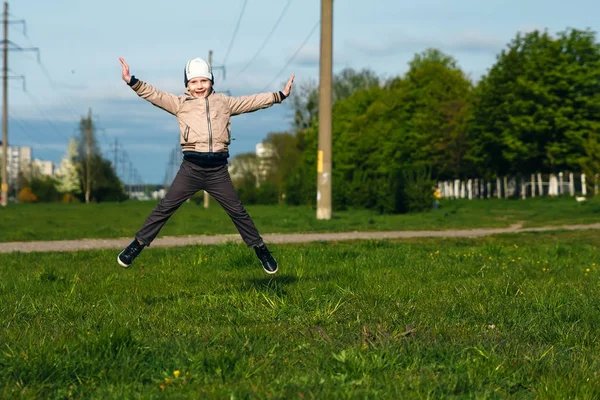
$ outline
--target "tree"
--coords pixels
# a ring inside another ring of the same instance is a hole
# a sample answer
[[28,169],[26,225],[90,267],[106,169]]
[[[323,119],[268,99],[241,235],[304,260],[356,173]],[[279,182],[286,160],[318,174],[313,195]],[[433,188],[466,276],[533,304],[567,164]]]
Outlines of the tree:
[[265,146],[271,148],[270,156],[268,161],[269,169],[267,172],[266,181],[274,187],[278,193],[277,198],[280,199],[286,196],[284,183],[287,177],[295,172],[300,162],[302,153],[298,141],[298,137],[292,134],[285,132],[279,133],[270,133],[263,142]]
[[80,121],[80,127],[79,125],[80,134],[77,151],[76,164],[78,168],[78,176],[81,187],[81,191],[84,195],[84,199],[86,203],[90,203],[91,191],[97,178],[98,168],[91,162],[101,156],[95,135],[95,129],[90,111],[88,117],[83,117]]
[[123,186],[116,174],[110,162],[102,157],[95,135],[95,128],[90,111],[88,117],[82,118],[80,122],[80,135],[77,141],[77,153],[74,159],[74,165],[76,166],[79,185],[79,192],[80,200],[88,202],[94,200],[99,202],[104,201],[121,201],[126,199],[127,197],[123,190]]
[[310,80],[300,84],[295,88],[290,97],[290,102],[285,104],[291,104],[294,113],[293,126],[294,130],[297,131],[308,128],[314,124],[317,119],[318,105],[318,84],[314,81]]
[[514,173],[555,172],[564,169],[579,169],[586,156],[586,144],[595,141],[588,136],[597,134],[600,120],[600,47],[595,40],[595,34],[588,30],[571,29],[560,33],[554,38],[547,32],[535,31],[524,35],[520,33],[500,54],[496,63],[478,85],[476,92],[472,130],[475,138],[474,160],[484,166],[488,173]]
[[[34,195],[35,199],[32,202],[56,202],[60,196],[57,188],[57,183],[54,177],[43,175],[38,167],[33,164],[26,173],[21,174],[21,185],[29,190],[30,193]],[[28,192],[19,191],[19,202],[29,196]],[[23,195],[23,199],[21,199],[21,195]]]
[[345,68],[333,77],[332,88],[333,102],[347,98],[357,91],[378,87],[380,84],[380,79],[372,70],[366,69],[356,71],[351,68]]
[[[317,82],[311,80],[301,84],[292,92],[291,99],[291,106],[294,111],[294,119],[293,124],[294,132],[311,127],[317,121],[318,115],[318,108],[319,90]],[[380,80],[374,72],[368,69],[357,71],[351,68],[346,68],[333,76],[332,87],[332,96],[333,103],[345,99],[357,91],[380,86]]]
[[258,160],[255,153],[243,153],[234,157],[231,162],[230,169],[233,184],[236,188],[237,193],[243,203],[252,204],[256,202],[258,178]]
[[[379,86],[357,91],[348,97],[335,103],[333,110],[333,202],[335,208],[355,207],[376,209],[382,212],[403,212],[430,207],[431,178],[426,179],[406,178],[426,176],[420,171],[427,171],[427,177],[433,172],[437,177],[467,172],[465,161],[468,148],[467,127],[471,82],[457,66],[453,59],[437,50],[431,49],[415,56],[405,77],[399,77],[390,81],[383,87]],[[317,129],[313,128],[305,133],[311,139],[311,143],[316,146]],[[413,175],[405,175],[406,170],[414,171]],[[419,205],[415,204],[420,199],[426,203]],[[423,195],[414,196],[410,193],[419,193]]]
[[471,114],[472,82],[458,66],[453,58],[436,49],[429,49],[418,55],[409,63],[410,67],[404,79],[404,89],[407,93],[406,101],[407,111],[411,118],[409,138],[414,150],[411,157],[414,162],[432,166],[434,175],[441,179],[456,177],[465,177],[471,170],[465,162],[470,145],[467,123]]
[[18,195],[17,197],[19,202],[22,203],[34,203],[38,201],[37,197],[32,191],[30,187],[26,186],[20,190]]
[[78,172],[76,164],[77,154],[77,140],[73,137],[69,142],[66,154],[61,161],[59,172],[57,175],[57,190],[61,193],[80,194],[80,185]]

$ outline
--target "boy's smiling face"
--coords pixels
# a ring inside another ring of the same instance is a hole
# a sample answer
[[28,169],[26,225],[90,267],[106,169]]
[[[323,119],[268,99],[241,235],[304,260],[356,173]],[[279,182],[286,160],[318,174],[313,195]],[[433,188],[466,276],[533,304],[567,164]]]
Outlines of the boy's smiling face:
[[211,93],[212,89],[212,80],[202,77],[198,77],[192,79],[188,81],[187,89],[192,96],[198,98],[202,98],[206,97]]

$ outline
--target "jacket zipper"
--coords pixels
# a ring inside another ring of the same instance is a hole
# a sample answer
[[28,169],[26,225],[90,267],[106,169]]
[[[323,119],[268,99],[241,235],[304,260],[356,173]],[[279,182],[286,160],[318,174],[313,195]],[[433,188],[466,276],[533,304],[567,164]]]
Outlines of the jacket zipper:
[[209,139],[209,152],[212,153],[213,151],[213,147],[212,132],[210,116],[210,111],[208,98],[205,98],[206,104],[206,110],[207,120]]

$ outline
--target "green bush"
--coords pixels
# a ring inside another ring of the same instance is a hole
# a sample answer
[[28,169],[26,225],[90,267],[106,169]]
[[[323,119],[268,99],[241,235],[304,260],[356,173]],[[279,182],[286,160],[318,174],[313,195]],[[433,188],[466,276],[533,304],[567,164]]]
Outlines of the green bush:
[[42,202],[57,202],[61,197],[56,187],[56,183],[54,179],[50,177],[46,176],[42,176],[38,177],[31,178],[30,185],[31,190],[37,198],[37,201]]
[[279,191],[276,185],[269,182],[263,182],[256,190],[256,195],[255,204],[261,204],[265,205],[270,204],[277,204],[279,201]]
[[400,191],[403,207],[406,212],[417,212],[431,209],[434,198],[434,182],[431,176],[431,168],[427,166],[418,166],[402,170],[402,187]]
[[350,204],[354,207],[361,208],[374,209],[384,214],[395,214],[421,211],[430,209],[433,203],[434,183],[431,177],[431,168],[427,166],[414,166],[416,167],[399,168],[386,172],[375,173],[370,176],[360,171],[354,172],[352,180],[342,183],[351,198],[341,199],[334,196],[336,203],[336,208],[342,207],[346,204]]

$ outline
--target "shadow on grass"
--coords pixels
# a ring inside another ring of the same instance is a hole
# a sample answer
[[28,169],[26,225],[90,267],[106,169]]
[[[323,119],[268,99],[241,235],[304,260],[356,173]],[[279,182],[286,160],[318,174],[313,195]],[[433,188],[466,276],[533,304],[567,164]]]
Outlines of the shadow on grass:
[[248,279],[246,282],[253,286],[271,287],[275,285],[288,285],[296,283],[299,279],[297,277],[289,274],[278,274],[280,275],[268,276],[261,278],[256,278]]
[[259,292],[263,292],[274,293],[280,296],[284,296],[288,294],[284,287],[294,284],[298,281],[298,277],[288,274],[281,274],[277,275],[260,278],[254,278],[246,280],[242,285],[243,290],[253,289]]

